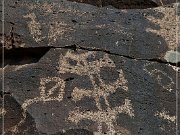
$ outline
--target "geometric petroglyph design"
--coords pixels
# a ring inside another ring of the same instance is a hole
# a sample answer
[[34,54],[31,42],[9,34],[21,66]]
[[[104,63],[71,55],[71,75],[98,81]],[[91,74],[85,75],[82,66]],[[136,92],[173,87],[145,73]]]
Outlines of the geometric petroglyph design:
[[[169,75],[161,70],[155,69],[154,69],[150,71],[149,72],[147,67],[151,65],[152,64],[147,64],[143,67],[145,67],[144,70],[149,73],[149,75],[157,79],[158,84],[164,89],[169,91],[170,92],[174,89],[172,88],[174,85],[175,84],[173,80],[170,76],[167,76]],[[168,81],[163,81],[165,79]]]
[[0,118],[4,116],[6,114],[6,110],[5,109],[1,107],[0,110]]
[[[150,75],[153,75],[151,76],[156,77],[159,85],[162,86],[162,87],[170,92],[173,90],[172,87],[174,84],[174,83],[171,77],[168,76],[167,73],[164,72],[160,70],[154,69],[153,72],[152,70]],[[165,82],[167,83],[163,83],[163,78],[166,77],[169,81],[169,83]]]
[[[176,116],[170,116],[168,111],[167,111],[164,109],[161,111],[156,112],[154,116],[159,117],[161,119],[165,120],[170,124],[171,123],[175,124],[177,119],[176,120]],[[162,131],[166,131],[167,129],[166,130],[166,125],[164,124],[162,124],[160,128]]]
[[49,29],[48,38],[50,42],[51,43],[56,42],[57,39],[62,37],[66,31],[70,31],[74,30],[70,28],[66,23],[60,22],[53,22],[52,24],[51,22]]
[[[93,84],[93,89],[86,90],[77,88],[78,87],[75,87],[72,93],[73,100],[76,101],[80,100],[84,97],[86,96],[87,97],[92,97],[94,98],[96,102],[96,105],[100,111],[101,109],[99,102],[100,104],[100,97],[104,97],[105,101],[105,103],[109,108],[109,104],[107,99],[109,95],[115,92],[117,88],[122,87],[126,92],[128,89],[128,87],[124,85],[126,85],[127,81],[124,79],[122,70],[120,70],[119,75],[118,81],[117,79],[116,82],[114,82],[110,84],[105,84],[101,78],[98,78],[100,82],[100,84],[98,85],[94,83]],[[95,82],[93,76],[91,76],[91,81],[94,82]]]
[[[21,120],[16,126],[12,127],[11,132],[12,130],[13,134],[17,134],[18,132],[18,127],[24,123],[27,116],[27,110],[29,106],[35,103],[40,102],[45,102],[43,103],[50,101],[59,101],[59,102],[63,100],[64,91],[65,85],[65,81],[61,79],[58,77],[51,77],[53,78],[48,77],[46,78],[41,78],[40,81],[39,92],[40,90],[40,96],[30,99],[25,100],[21,107],[22,107],[23,111],[23,118]],[[52,84],[50,83],[54,83],[56,84],[49,88],[47,88],[48,83],[49,84]]]
[[112,109],[109,108],[105,111],[100,110],[96,112],[87,111],[85,112],[80,112],[79,109],[78,109],[74,111],[70,112],[68,120],[69,119],[71,121],[76,123],[76,124],[80,121],[84,119],[92,120],[96,122],[97,122],[98,126],[98,132],[101,133],[102,133],[102,124],[104,123],[106,124],[108,128],[107,130],[108,130],[107,134],[110,135],[114,135],[116,132],[113,125],[116,124],[116,118],[119,113],[123,113],[127,114],[131,117],[135,116],[134,115],[131,103],[130,104],[130,100],[126,99],[125,100],[125,104],[121,106],[115,107]]
[[24,16],[24,18],[30,18],[31,20],[28,25],[28,27],[30,31],[31,34],[36,42],[38,42],[43,41],[41,40],[45,38],[46,37],[42,37],[41,27],[40,23],[35,20],[37,19],[35,14],[34,13],[30,13],[30,14]]
[[[157,69],[149,70],[148,71],[148,66],[152,65],[151,64],[147,64],[143,67],[145,67],[144,69],[148,74],[154,78],[158,79],[157,80],[157,83],[164,89],[170,92],[173,91],[173,88],[172,88],[175,84],[172,78],[166,73],[162,71]],[[175,123],[176,119],[176,116],[170,116],[168,111],[165,111],[165,109],[162,109],[162,110],[155,113],[154,116],[157,117],[162,118],[160,119],[166,120],[170,123]],[[163,126],[159,129],[164,130],[166,130],[165,127],[162,127],[166,125],[161,125]],[[163,82],[163,79],[165,79],[167,80]]]
[[[66,82],[58,77],[51,77],[53,78],[47,77],[49,78],[41,78],[40,81],[40,86],[39,88],[40,92],[40,96],[38,97],[32,98],[34,99],[29,99],[25,100],[25,101],[22,106],[22,108],[26,110],[28,106],[34,103],[42,101],[44,102],[51,101],[62,101],[64,93],[65,83]],[[46,85],[49,83],[53,83],[51,82],[55,82],[55,85],[50,88],[47,90]]]
[[[101,58],[97,60],[89,61],[87,60],[90,58],[95,58],[96,53],[94,52],[87,52],[79,54],[78,55],[72,52],[73,51],[68,51],[65,56],[61,56],[59,63],[59,73],[72,73],[80,75],[84,75],[88,76],[91,81],[93,85],[93,89],[80,89],[77,87],[74,88],[72,94],[71,94],[74,101],[78,101],[82,99],[84,97],[91,97],[95,100],[98,111],[96,112],[86,111],[88,112],[80,112],[79,109],[73,110],[75,111],[70,112],[68,119],[69,120],[76,123],[76,124],[80,121],[84,119],[88,119],[98,123],[98,131],[101,135],[102,133],[102,124],[104,123],[107,125],[108,129],[108,133],[112,135],[116,132],[114,126],[116,122],[116,117],[119,113],[123,113],[127,114],[131,117],[135,116],[134,115],[132,106],[129,99],[125,99],[125,104],[121,106],[117,107],[111,108],[110,107],[108,99],[108,96],[113,93],[120,87],[124,90],[128,92],[127,81],[124,77],[123,71],[122,70],[118,70],[119,75],[118,79],[110,84],[105,84],[105,82],[101,78],[100,74],[101,68],[105,67],[114,68],[116,67],[114,62],[109,58],[108,54],[106,54]],[[103,110],[100,104],[100,97],[103,97],[107,106],[107,110]],[[95,80],[95,76],[97,77],[100,83],[96,84]]]
[[169,122],[173,122],[174,124],[176,120],[176,116],[170,116],[167,111],[162,110],[164,111],[160,112],[158,112],[154,115],[157,116],[163,119],[168,121]]
[[48,38],[48,39],[50,43],[48,44],[56,42],[57,39],[62,37],[65,33],[65,32],[69,31],[73,31],[73,30],[70,26],[69,27],[66,23],[57,21],[55,22],[51,22],[48,27],[49,27],[48,37],[44,36],[42,36],[42,31],[41,24],[37,21],[37,17],[36,17],[35,13],[31,13],[29,14],[24,16],[24,18],[29,18],[32,20],[28,23],[28,27],[30,32],[33,37],[33,38],[37,43],[42,41],[43,39]]
[[[104,55],[104,57],[98,60],[93,61],[89,62],[88,59],[96,57],[95,56],[95,52],[90,52],[90,51],[85,53],[79,54],[78,55],[72,52],[73,51],[68,51],[65,56],[61,56],[59,63],[60,64],[60,68],[59,72],[62,73],[74,73],[80,75],[85,75],[90,76],[94,74],[99,74],[102,67],[115,67],[115,65],[113,61],[109,58],[107,54]],[[75,64],[74,65],[69,62],[69,60],[74,61]]]
[[56,3],[49,3],[47,2],[41,3],[37,1],[36,3],[23,3],[22,6],[24,6],[28,7],[28,9],[32,10],[30,11],[34,10],[37,10],[38,9],[42,10],[45,15],[48,15],[49,13],[53,13],[53,8],[55,4]]

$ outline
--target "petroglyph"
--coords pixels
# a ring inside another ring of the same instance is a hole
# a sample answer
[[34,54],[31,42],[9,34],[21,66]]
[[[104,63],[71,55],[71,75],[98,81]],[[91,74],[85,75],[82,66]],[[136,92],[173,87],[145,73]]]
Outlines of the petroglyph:
[[12,135],[17,135],[19,132],[19,128],[18,130],[19,126],[21,126],[25,121],[26,117],[27,117],[25,112],[23,112],[23,117],[20,121],[19,123],[14,126],[10,128],[10,130],[12,133]]
[[[65,81],[59,78],[60,77],[55,77],[49,78],[49,77],[47,78],[41,78],[40,83],[40,88],[39,86],[40,93],[40,97],[32,98],[34,99],[29,99],[24,102],[22,106],[23,109],[26,110],[28,106],[34,103],[41,101],[45,102],[50,101],[61,101],[63,98],[65,85]],[[51,88],[47,91],[46,88],[46,84],[47,84],[51,82],[55,82],[56,84]]]
[[177,66],[168,65],[173,68],[174,71],[179,72],[180,71],[180,67],[175,67]]
[[28,25],[28,27],[30,31],[30,32],[32,35],[35,41],[38,42],[43,41],[41,40],[45,38],[46,37],[42,37],[41,26],[39,22],[37,22],[37,19],[35,14],[34,13],[30,13],[30,14],[24,16],[24,18],[30,18],[31,20]]
[[[154,69],[151,73],[151,75],[155,77],[155,75],[158,81],[159,86],[160,85],[165,89],[171,92],[173,90],[172,87],[174,84],[174,83],[171,77],[167,75],[168,74],[160,70],[155,69],[155,71]],[[164,77],[168,78],[169,82],[169,83],[164,84],[162,81],[162,80]]]
[[4,116],[6,114],[6,110],[5,109],[1,107],[0,110],[0,117]]
[[59,38],[63,38],[61,37],[63,36],[65,32],[74,30],[71,28],[66,24],[62,22],[53,22],[55,23],[51,23],[49,27],[49,29],[48,38],[50,43],[49,44],[52,42],[57,42],[55,41]]
[[44,14],[47,15],[54,12],[53,11],[56,7],[60,8],[58,10],[58,12],[71,13],[72,13],[79,16],[82,16],[87,13],[83,12],[79,11],[81,10],[76,9],[72,9],[72,7],[68,6],[67,8],[66,6],[62,4],[58,4],[52,1],[48,3],[49,2],[44,1],[46,2],[38,2],[38,1],[35,3],[28,3],[24,2],[26,3],[21,2],[23,3],[19,5],[28,7],[30,10],[38,9],[43,10]]
[[80,112],[78,109],[74,111],[70,112],[70,114],[68,120],[69,120],[76,123],[76,124],[82,120],[85,119],[92,120],[98,123],[98,132],[103,133],[102,130],[102,123],[104,123],[106,124],[108,128],[108,132],[107,133],[111,135],[114,135],[116,132],[113,125],[116,124],[116,118],[119,113],[124,113],[130,116],[131,117],[135,116],[134,115],[131,103],[130,104],[130,100],[126,99],[124,105],[110,109],[110,108],[105,111],[101,111],[93,112],[89,111],[85,112]]
[[154,115],[157,116],[165,120],[169,120],[167,121],[171,122],[175,123],[176,119],[176,116],[170,116],[167,111],[161,111],[163,112],[158,112]]
[[[62,37],[65,33],[65,32],[69,31],[73,31],[73,28],[72,28],[66,24],[67,23],[57,21],[53,22],[49,22],[49,24],[47,24],[49,30],[48,35],[49,36],[43,36],[42,33],[42,29],[40,24],[37,20],[35,13],[31,13],[29,14],[24,16],[24,18],[30,18],[31,20],[28,25],[28,27],[34,39],[37,43],[42,41],[43,39],[48,38],[49,42],[49,44],[54,43],[55,43],[57,39],[62,38]],[[42,5],[38,3],[36,4],[24,4],[27,5],[29,9],[33,10],[34,9],[42,9],[45,13],[45,15],[49,15],[48,14],[53,12],[54,3],[51,4],[45,3]]]
[[[145,67],[144,70],[149,73],[149,75],[157,79],[158,84],[166,90],[170,91],[169,92],[173,91],[173,87],[175,83],[174,82],[172,78],[166,73],[160,70],[156,69],[154,69],[150,71],[149,72],[147,67],[151,65],[152,64],[147,64],[143,67]],[[168,81],[164,82],[162,81],[166,78]]]
[[[40,92],[40,96],[38,97],[32,98],[34,99],[29,99],[25,100],[23,104],[22,103],[23,114],[23,118],[21,120],[16,126],[12,127],[11,131],[15,134],[18,133],[18,127],[25,122],[25,120],[27,116],[26,116],[27,114],[26,113],[29,106],[35,103],[40,102],[45,102],[43,103],[50,101],[59,101],[59,102],[63,100],[64,91],[65,85],[65,81],[61,79],[58,77],[51,77],[53,78],[48,77],[46,78],[41,78],[40,81],[40,86],[39,88]],[[47,86],[45,86],[49,83],[52,83],[53,82],[57,83],[51,88],[47,89]]]
[[28,3],[22,3],[25,5],[30,9],[32,10],[35,9],[41,9],[46,13],[48,14],[53,12],[54,3],[48,4],[50,3],[45,2],[43,3],[38,3],[34,4],[32,3],[26,4]]
[[34,63],[30,64],[26,64],[22,65],[14,66],[14,71],[17,71],[23,68],[35,65]]
[[[102,123],[105,123],[108,127],[108,133],[112,134],[116,133],[115,128],[114,130],[114,125],[116,122],[116,116],[120,113],[125,113],[129,115],[130,117],[134,116],[133,110],[130,101],[131,100],[125,99],[125,104],[121,106],[113,108],[114,109],[110,108],[109,102],[108,100],[108,96],[113,93],[119,88],[121,87],[123,90],[128,91],[127,83],[129,82],[124,78],[124,76],[123,72],[121,69],[116,71],[119,73],[119,77],[116,81],[106,85],[100,75],[100,72],[103,67],[114,68],[116,67],[115,63],[110,59],[108,54],[104,54],[103,58],[95,59],[94,60],[96,53],[94,52],[87,52],[79,54],[78,55],[72,52],[73,51],[68,51],[65,56],[61,56],[60,58],[59,65],[60,63],[59,69],[59,73],[74,73],[80,75],[88,75],[93,85],[93,89],[80,89],[77,87],[75,87],[71,95],[72,95],[74,101],[78,101],[82,99],[84,97],[91,97],[95,100],[98,111],[96,112],[90,112],[92,111],[84,112],[80,112],[78,109],[74,111],[70,112],[69,119],[71,121],[76,123],[76,124],[80,121],[84,119],[88,119],[97,122],[99,126],[98,127],[98,132],[102,133]],[[103,97],[107,106],[107,110],[102,110],[100,102],[100,97]],[[100,83],[96,85],[95,76],[97,77]],[[89,57],[94,59],[93,61],[88,61]],[[73,65],[70,61],[74,62],[74,64]]]
[[158,35],[158,36],[161,35],[168,45],[169,50],[175,50],[176,46],[176,38],[173,38],[177,36],[176,31],[176,24],[171,23],[173,19],[174,20],[178,19],[179,21],[180,17],[178,16],[176,16],[176,5],[174,2],[174,8],[170,7],[162,8],[155,8],[154,10],[159,13],[161,13],[165,16],[163,17],[159,17],[153,18],[157,15],[153,16],[148,16],[150,15],[143,16],[151,22],[155,24],[158,24],[158,26],[161,26],[159,27],[163,29],[158,29],[146,28],[147,33],[148,32],[151,32]]
[[[94,58],[96,53],[94,52],[88,52],[80,54],[77,55],[72,52],[74,51],[68,51],[65,56],[61,56],[60,59],[59,63],[60,65],[59,69],[59,73],[64,73],[68,72],[73,73],[80,75],[86,75],[90,76],[95,74],[99,74],[102,67],[115,67],[115,65],[113,61],[109,58],[108,54],[105,54],[103,58],[90,62],[87,61],[89,57],[90,58]],[[76,65],[71,65],[69,62],[69,60],[72,60],[76,62]]]
[[100,82],[100,84],[99,85],[95,84],[95,80],[93,76],[90,77],[90,78],[93,83],[94,88],[92,90],[88,90],[78,89],[77,87],[73,90],[72,94],[73,100],[78,101],[76,100],[81,100],[84,96],[91,97],[93,97],[95,99],[97,107],[101,110],[100,103],[99,105],[100,99],[100,97],[104,97],[106,105],[109,107],[109,104],[107,99],[109,95],[115,92],[117,88],[121,87],[126,91],[128,90],[127,83],[127,79],[126,81],[123,75],[123,71],[121,70],[120,69],[119,75],[119,79],[117,81],[110,84],[105,84],[101,78],[100,79],[100,75],[98,78]]

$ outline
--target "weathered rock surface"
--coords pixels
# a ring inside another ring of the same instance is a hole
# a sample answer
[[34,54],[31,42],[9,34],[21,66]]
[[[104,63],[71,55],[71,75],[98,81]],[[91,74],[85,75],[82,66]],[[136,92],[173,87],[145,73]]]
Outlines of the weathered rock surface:
[[[5,135],[101,135],[105,134],[112,135],[171,135],[176,133],[176,110],[176,91],[176,84],[180,81],[179,76],[179,69],[178,65],[179,59],[174,60],[175,54],[179,57],[179,51],[175,52],[177,43],[175,38],[176,34],[176,23],[173,23],[180,18],[175,15],[175,4],[170,6],[144,9],[119,9],[112,7],[98,7],[82,3],[77,3],[64,0],[54,0],[50,1],[46,0],[21,0],[17,1],[7,0],[5,12],[5,67],[0,69],[0,73],[4,73],[4,91],[1,89],[1,106],[4,98],[5,104],[1,108],[0,118],[4,117],[4,125]],[[1,76],[0,81],[3,81]]]
[[[18,133],[27,132],[27,131],[20,127],[27,123],[31,126],[31,122],[26,120],[29,113],[32,118],[38,131],[47,134],[53,134],[71,129],[87,129],[92,132],[97,132],[113,134],[113,133],[134,134],[144,134],[148,135],[161,134],[170,134],[175,133],[175,82],[175,71],[172,66],[159,63],[140,60],[134,60],[101,52],[61,49],[52,49],[37,63],[28,65],[16,66],[7,66],[5,69],[5,87],[6,93],[10,93],[21,106],[23,111],[19,111],[17,112],[21,117],[17,119],[15,128],[14,126],[10,128],[5,126],[6,131]],[[11,100],[7,100],[7,102],[12,102]],[[5,110],[11,111],[5,107]],[[6,116],[5,120],[9,118]]]
[[71,2],[67,1],[60,1],[54,0],[50,2],[48,1],[38,1],[32,0],[33,1],[24,0],[15,3],[13,2],[7,2],[5,16],[5,39],[7,39],[5,44],[7,48],[18,47],[40,47],[45,46],[62,47],[75,45],[80,47],[93,49],[94,48],[104,50],[113,53],[138,59],[159,59],[163,61],[168,61],[164,58],[167,52],[176,50],[176,23],[173,23],[180,17],[175,15],[175,6],[161,7],[150,9],[141,9],[121,10],[113,8],[106,8],[108,7],[99,8],[91,5]]

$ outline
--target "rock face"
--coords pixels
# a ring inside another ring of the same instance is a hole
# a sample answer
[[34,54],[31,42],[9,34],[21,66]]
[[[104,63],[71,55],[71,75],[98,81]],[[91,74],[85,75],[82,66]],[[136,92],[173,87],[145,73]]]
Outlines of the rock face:
[[[4,37],[5,55],[5,59],[4,68],[0,70],[5,75],[0,78],[1,82],[4,81],[1,92],[1,110],[0,117],[5,123],[0,125],[6,135],[101,135],[105,134],[112,135],[171,135],[176,133],[176,111],[179,111],[176,106],[178,85],[176,85],[179,81],[179,52],[176,47],[177,43],[174,37],[178,35],[176,29],[177,24],[173,23],[180,18],[175,12],[176,4],[163,7],[157,7],[149,2],[150,7],[155,8],[141,9],[117,9],[124,8],[122,3],[113,7],[108,7],[117,1],[101,1],[105,5],[99,5],[95,2],[89,1],[80,1],[74,2],[63,0],[54,0],[50,1],[46,0],[25,0],[17,1],[7,0],[5,3],[5,33]],[[133,5],[137,0],[130,6],[128,8],[141,8],[137,5]],[[146,8],[148,1],[144,1],[143,8]]]
[[5,30],[5,44],[7,48],[30,47],[61,47],[77,45],[83,48],[104,50],[112,53],[138,59],[159,59],[163,61],[168,61],[164,58],[167,52],[176,49],[176,27],[176,23],[172,23],[176,20],[175,9],[175,5],[167,7],[163,7],[148,9],[141,9],[121,10],[109,8],[100,8],[86,4],[67,2],[69,1],[57,1],[55,0],[51,2],[47,1],[42,1],[36,2],[23,0],[23,1],[15,3],[9,2],[6,6],[5,19],[6,17]]

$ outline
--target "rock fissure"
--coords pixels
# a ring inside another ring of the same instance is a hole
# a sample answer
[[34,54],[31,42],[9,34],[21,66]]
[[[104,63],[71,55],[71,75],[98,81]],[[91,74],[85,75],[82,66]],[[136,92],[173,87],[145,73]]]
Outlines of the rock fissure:
[[51,47],[54,48],[61,48],[74,50],[74,51],[78,49],[82,50],[91,51],[95,51],[102,52],[112,55],[114,55],[127,58],[130,59],[144,61],[155,62],[159,63],[166,64],[174,66],[179,67],[180,63],[179,62],[177,63],[173,63],[164,61],[160,59],[155,58],[153,59],[149,59],[137,58],[126,55],[124,55],[113,53],[107,50],[99,48],[88,48],[75,45],[70,45],[72,46],[58,47]]
[[[146,61],[159,63],[173,66],[178,67],[180,66],[180,63],[173,63],[164,61],[160,59],[155,58],[153,59],[149,59],[137,58],[126,55],[116,54],[118,53],[113,53],[107,50],[99,48],[88,48],[80,46],[74,45],[69,45],[71,46],[59,47],[55,47],[51,46],[47,47],[39,47],[25,48],[21,48],[5,49],[5,60],[4,60],[6,64],[5,65],[9,64],[10,65],[20,65],[33,63],[37,63],[40,59],[42,57],[51,49],[68,49],[76,51],[77,49],[82,50],[90,51],[103,52],[112,55],[123,57],[129,59],[142,61]],[[0,61],[1,64],[3,62],[1,61]],[[12,41],[13,43],[13,40]]]
[[[51,49],[48,47],[37,47],[35,48],[21,48],[5,49],[4,52],[4,66],[9,65],[22,65],[27,64],[36,63]],[[1,56],[0,64],[2,64],[2,53]]]

